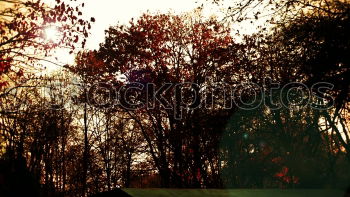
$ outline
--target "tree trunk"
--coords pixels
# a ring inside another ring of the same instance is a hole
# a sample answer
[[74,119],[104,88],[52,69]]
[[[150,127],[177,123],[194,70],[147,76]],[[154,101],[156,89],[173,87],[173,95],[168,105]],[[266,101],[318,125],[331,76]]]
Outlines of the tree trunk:
[[83,161],[83,167],[82,184],[82,196],[85,197],[86,195],[87,184],[87,180],[88,162],[89,153],[88,140],[88,133],[87,116],[87,105],[85,102],[84,107],[84,144]]

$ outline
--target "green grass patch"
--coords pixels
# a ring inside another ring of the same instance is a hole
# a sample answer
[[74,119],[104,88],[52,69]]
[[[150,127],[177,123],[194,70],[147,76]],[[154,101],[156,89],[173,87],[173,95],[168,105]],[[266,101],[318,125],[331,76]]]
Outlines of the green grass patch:
[[215,189],[122,189],[134,197],[195,197],[343,197],[344,193],[343,191],[335,190],[273,190],[263,189],[259,190],[253,189],[229,189],[225,190]]

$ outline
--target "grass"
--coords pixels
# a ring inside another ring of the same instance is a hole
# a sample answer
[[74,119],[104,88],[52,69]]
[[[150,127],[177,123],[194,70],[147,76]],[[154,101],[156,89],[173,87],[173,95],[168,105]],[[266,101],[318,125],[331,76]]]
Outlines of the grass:
[[344,191],[334,190],[273,190],[263,189],[259,190],[251,189],[230,189],[226,190],[212,189],[202,189],[204,190],[198,189],[123,189],[133,197],[169,197],[167,196],[174,197],[344,197]]

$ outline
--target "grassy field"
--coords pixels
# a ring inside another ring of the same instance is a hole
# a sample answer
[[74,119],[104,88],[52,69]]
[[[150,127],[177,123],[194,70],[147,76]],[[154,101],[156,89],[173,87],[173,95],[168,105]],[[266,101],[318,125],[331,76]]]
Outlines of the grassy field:
[[211,189],[207,190],[193,189],[123,189],[133,197],[169,197],[167,196],[174,197],[344,197],[344,192],[336,190],[247,190],[241,189],[223,190]]

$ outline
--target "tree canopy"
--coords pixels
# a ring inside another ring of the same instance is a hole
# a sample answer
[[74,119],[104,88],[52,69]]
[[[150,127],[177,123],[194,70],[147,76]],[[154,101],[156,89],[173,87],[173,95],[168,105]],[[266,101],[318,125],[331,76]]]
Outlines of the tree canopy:
[[[0,16],[0,181],[6,180],[0,188],[0,196],[24,195],[16,187],[28,188],[27,196],[87,196],[121,187],[228,188],[345,188],[350,181],[349,86],[349,2],[321,0],[313,1],[293,1],[289,0],[267,1],[246,0],[230,4],[224,19],[203,16],[200,9],[181,14],[146,13],[126,24],[111,26],[105,32],[105,39],[95,51],[84,48],[91,26],[96,19],[84,20],[81,12],[84,2],[76,7],[64,1],[56,0],[54,6],[50,7],[40,1],[3,1]],[[37,76],[37,63],[53,53],[56,48],[69,48],[76,61],[47,76]],[[242,35],[232,31],[232,26],[247,20],[256,21],[265,16],[264,9],[269,16],[269,28],[250,35]],[[45,34],[54,27],[62,36],[57,39],[46,39]],[[222,1],[210,1],[218,4]]]

